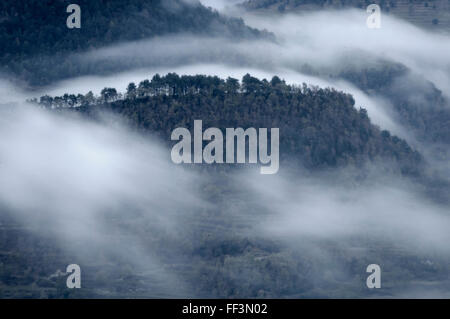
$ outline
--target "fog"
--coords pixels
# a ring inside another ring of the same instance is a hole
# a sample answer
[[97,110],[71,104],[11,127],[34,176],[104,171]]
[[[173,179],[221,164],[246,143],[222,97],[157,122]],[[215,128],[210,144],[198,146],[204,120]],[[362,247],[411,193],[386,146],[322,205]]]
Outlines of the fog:
[[137,274],[145,272],[147,279],[164,282],[163,288],[153,292],[155,296],[183,294],[183,284],[162,268],[151,244],[159,232],[167,232],[173,240],[178,240],[184,226],[179,224],[180,216],[184,219],[204,205],[195,187],[197,180],[194,174],[172,164],[168,152],[156,142],[133,133],[121,125],[119,120],[107,115],[103,116],[104,124],[94,123],[74,117],[65,117],[49,113],[27,105],[16,105],[12,107],[3,106],[0,110],[0,204],[2,213],[12,214],[15,220],[33,232],[53,238],[55,244],[70,252],[74,264],[92,263],[106,255],[105,266],[115,259],[118,264],[129,263]]
[[[246,188],[252,189],[267,212],[266,219],[259,223],[259,227],[272,236],[291,242],[300,242],[305,239],[343,241],[355,238],[363,238],[362,243],[367,239],[384,242],[418,254],[436,252],[450,257],[450,248],[447,243],[450,239],[450,218],[447,207],[434,203],[430,199],[423,195],[418,187],[411,183],[390,177],[373,174],[364,182],[351,185],[344,179],[349,172],[342,170],[329,175],[316,176],[309,174],[299,175],[295,180],[289,179],[289,172],[263,180],[255,175],[247,176]],[[380,171],[375,168],[374,172]]]
[[[384,289],[376,296],[386,298],[448,298],[450,294],[450,283],[445,275],[439,280],[429,278],[424,272],[448,273],[450,269],[450,249],[448,245],[450,238],[450,218],[447,206],[434,203],[422,193],[419,187],[410,182],[380,174],[378,167],[374,167],[366,181],[358,183],[348,181],[352,172],[345,170],[336,171],[331,174],[312,174],[305,172],[292,178],[294,174],[286,170],[281,174],[264,179],[252,173],[236,177],[238,183],[252,195],[246,195],[247,201],[259,204],[260,213],[250,217],[254,226],[252,231],[267,238],[284,243],[289,249],[314,265],[315,269],[310,276],[312,280],[318,284],[327,280],[327,275],[333,278],[331,282],[337,281],[335,285],[364,285],[363,267],[372,263],[379,264],[384,272]],[[352,259],[357,260],[363,265],[349,271],[349,264]],[[409,280],[400,279],[413,273]],[[418,267],[424,271],[418,275]],[[331,284],[330,293],[336,287]],[[358,279],[354,277],[360,275],[363,279]],[[411,264],[407,264],[405,260],[410,260]],[[345,296],[338,293],[337,297]]]
[[300,15],[275,16],[253,15],[242,12],[246,22],[255,27],[264,28],[275,34],[277,40],[232,40],[228,38],[212,38],[189,35],[178,35],[116,45],[70,57],[87,70],[95,70],[97,66],[116,71],[111,75],[93,75],[64,81],[34,94],[86,93],[91,90],[98,94],[104,86],[115,87],[123,92],[129,82],[138,82],[151,77],[156,73],[202,74],[217,75],[225,78],[229,76],[240,78],[247,73],[270,80],[273,75],[278,75],[291,84],[305,83],[322,87],[333,87],[354,95],[357,108],[366,107],[372,122],[415,144],[415,139],[392,115],[390,102],[375,94],[368,95],[339,76],[343,71],[367,69],[381,69],[386,62],[404,65],[410,70],[408,74],[397,79],[395,85],[401,95],[426,105],[426,95],[436,86],[448,99],[450,83],[450,42],[449,36],[422,30],[405,22],[383,14],[382,29],[367,29],[365,11],[347,10],[304,14]]
[[[380,59],[400,63],[412,70],[410,76],[397,79],[396,85],[413,99],[424,99],[431,83],[449,97],[450,77],[450,42],[448,36],[430,33],[390,17],[383,16],[382,29],[370,30],[365,26],[366,14],[360,11],[350,10],[278,17],[264,17],[245,14],[245,20],[252,25],[275,33],[278,41],[217,39],[180,35],[117,45],[71,57],[81,64],[122,66],[115,73],[107,75],[91,75],[62,81],[51,86],[31,92],[19,89],[5,81],[0,84],[0,204],[20,222],[34,232],[50,234],[56,243],[73,254],[75,260],[92,261],[100,250],[126,262],[152,280],[162,282],[154,296],[192,296],[185,279],[170,270],[150,243],[163,233],[179,245],[188,239],[191,232],[200,230],[186,222],[193,219],[200,210],[213,208],[215,203],[204,200],[200,185],[210,182],[208,177],[187,167],[177,166],[170,162],[170,151],[157,140],[133,132],[112,115],[104,114],[100,123],[87,121],[76,116],[66,117],[25,105],[22,101],[33,96],[92,92],[99,94],[103,87],[114,87],[124,92],[128,83],[151,78],[155,73],[202,74],[241,78],[247,73],[257,77],[270,79],[275,74],[292,84],[305,83],[322,87],[333,87],[354,95],[357,107],[366,107],[372,122],[410,141],[415,139],[389,114],[390,102],[379,96],[369,95],[343,79],[328,77],[350,68],[377,67]],[[345,246],[346,251],[363,250],[370,257],[372,245],[382,243],[432,263],[431,255],[435,253],[445,259],[450,257],[450,218],[447,207],[442,207],[428,199],[416,186],[389,176],[373,176],[368,182],[350,187],[345,183],[347,171],[338,172],[339,177],[299,175],[294,178],[281,167],[278,176],[261,176],[239,172],[234,178],[237,193],[241,187],[249,194],[241,206],[257,203],[262,215],[251,215],[247,209],[230,210],[227,218],[236,219],[243,227],[239,236],[280,241],[287,247],[297,247],[306,256],[323,255],[331,260],[329,252],[321,249],[320,242],[331,242]],[[420,296],[423,291],[414,286],[396,293],[397,296]],[[206,1],[201,1],[220,10],[225,9],[225,1]],[[446,293],[438,290],[426,292],[434,297]],[[13,108],[5,105],[10,102],[18,102]],[[329,267],[341,267],[333,262]]]

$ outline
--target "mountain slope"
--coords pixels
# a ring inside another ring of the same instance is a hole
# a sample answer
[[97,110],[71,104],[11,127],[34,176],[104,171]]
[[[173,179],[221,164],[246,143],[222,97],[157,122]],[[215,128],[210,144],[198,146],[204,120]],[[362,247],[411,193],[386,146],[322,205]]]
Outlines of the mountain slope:
[[67,55],[101,47],[119,42],[136,40],[177,33],[191,33],[199,35],[217,35],[238,38],[253,38],[266,35],[266,33],[247,27],[241,19],[224,17],[198,3],[189,4],[181,0],[133,0],[125,2],[119,0],[97,1],[81,0],[77,2],[81,9],[81,29],[69,29],[66,25],[66,20],[69,14],[65,11],[71,0],[53,0],[49,1],[31,0],[6,0],[1,2],[0,9],[0,71],[17,77],[35,84],[46,84],[58,78],[58,75],[78,76],[76,68],[72,70],[58,70],[58,72],[45,72],[56,68],[67,59]]
[[391,14],[421,26],[433,28],[439,28],[445,30],[450,31],[450,3],[446,0],[392,0],[388,1],[382,0],[348,0],[344,1],[338,0],[321,0],[317,1],[313,0],[248,0],[242,5],[249,10],[262,10],[266,9],[273,10],[280,12],[305,11],[324,9],[336,9],[352,7],[364,9],[370,4],[375,3],[379,4],[382,10],[386,14]]
[[[352,96],[332,89],[310,88],[305,83],[302,87],[288,86],[276,76],[270,82],[245,75],[241,84],[235,79],[222,80],[216,77],[194,76],[179,76],[175,74],[169,74],[164,77],[155,76],[152,81],[144,80],[136,87],[131,83],[126,97],[121,100],[115,89],[104,89],[101,97],[95,100],[91,95],[85,96],[41,97],[40,104],[48,108],[76,110],[93,117],[100,111],[111,111],[124,117],[131,126],[143,130],[157,133],[165,141],[170,141],[171,131],[178,127],[192,128],[194,120],[202,119],[204,127],[227,128],[231,127],[280,128],[280,159],[301,166],[313,169],[320,169],[329,167],[362,166],[369,162],[384,162],[407,175],[415,175],[419,173],[422,159],[420,155],[408,146],[406,142],[373,125],[364,109],[356,110]],[[72,105],[80,105],[76,108],[63,108]]]

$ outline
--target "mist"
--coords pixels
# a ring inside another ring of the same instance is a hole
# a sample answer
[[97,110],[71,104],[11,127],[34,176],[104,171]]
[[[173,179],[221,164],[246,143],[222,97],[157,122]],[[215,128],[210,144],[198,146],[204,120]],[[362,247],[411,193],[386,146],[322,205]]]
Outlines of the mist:
[[211,7],[217,10],[223,12],[228,10],[226,9],[234,9],[234,5],[242,3],[246,0],[200,0],[200,3],[207,7]]
[[[402,256],[413,257],[432,270],[443,264],[448,268],[450,218],[447,207],[439,205],[428,198],[411,182],[384,175],[376,166],[365,183],[353,184],[350,172],[344,170],[328,175],[291,172],[287,169],[277,176],[260,176],[251,170],[236,170],[229,182],[231,186],[219,203],[204,197],[205,185],[216,185],[220,178],[171,163],[169,149],[150,136],[139,135],[122,124],[120,120],[109,114],[103,114],[99,123],[77,117],[57,114],[26,105],[2,108],[0,131],[0,202],[3,214],[9,214],[28,231],[41,236],[48,236],[71,257],[71,262],[86,265],[96,263],[113,269],[113,274],[120,274],[122,265],[129,265],[134,273],[143,278],[137,286],[145,296],[162,297],[193,297],[192,280],[169,267],[171,263],[190,264],[196,257],[179,255],[188,241],[197,246],[198,238],[207,235],[210,243],[246,238],[258,241],[272,241],[316,265],[314,273],[308,280],[316,283],[326,281],[326,274],[331,272],[338,278],[349,280],[351,275],[345,269],[347,261],[335,258],[336,250],[364,262],[381,264],[395,269],[402,268],[397,263]],[[403,285],[387,291],[395,296],[421,296],[422,285],[411,282],[407,287]],[[428,284],[427,296],[445,296],[448,282]],[[379,260],[386,249],[396,252],[389,260]],[[239,229],[238,233],[227,233],[232,224]],[[330,287],[340,289],[337,282]],[[229,204],[219,209],[222,202]],[[112,283],[102,289],[111,289]]]
[[[448,298],[450,290],[450,282],[444,276],[441,280],[418,278],[402,282],[396,282],[400,278],[416,271],[414,267],[422,266],[432,272],[439,268],[444,274],[450,271],[450,259],[449,238],[450,219],[447,206],[438,204],[427,198],[415,184],[410,181],[398,179],[388,175],[380,175],[380,169],[374,166],[366,181],[355,183],[351,176],[354,172],[347,169],[322,174],[300,173],[295,174],[296,178],[292,179],[294,173],[286,170],[281,174],[264,179],[252,173],[235,177],[238,184],[245,185],[247,202],[256,203],[259,208],[259,214],[247,216],[253,225],[252,231],[259,236],[281,242],[290,251],[315,265],[315,270],[309,275],[316,284],[326,282],[329,274],[337,281],[329,287],[330,291],[347,284],[362,285],[364,267],[372,263],[380,264],[385,273],[385,281],[391,283],[377,297],[398,298]],[[348,265],[353,258],[362,264],[349,272]],[[404,264],[405,259],[414,260],[410,265]],[[343,297],[338,293],[335,297]]]
[[[291,85],[304,83],[341,90],[354,96],[357,108],[366,108],[373,123],[415,144],[415,137],[389,113],[391,102],[380,96],[368,94],[342,78],[328,76],[352,68],[378,67],[381,61],[400,63],[410,70],[410,75],[397,79],[395,84],[404,95],[423,102],[432,85],[441,90],[446,97],[450,97],[450,40],[448,36],[428,32],[384,14],[381,29],[372,31],[365,26],[366,16],[364,11],[349,10],[282,16],[259,16],[242,13],[249,25],[274,32],[276,40],[236,40],[179,35],[121,44],[70,57],[88,69],[96,65],[111,67],[113,73],[68,79],[36,91],[21,90],[6,80],[0,84],[0,183],[0,205],[17,221],[38,235],[48,235],[73,258],[73,263],[92,263],[101,254],[100,262],[110,265],[118,260],[129,265],[146,279],[143,285],[152,290],[152,296],[192,297],[192,283],[169,266],[170,262],[189,264],[194,258],[182,256],[179,247],[205,234],[220,242],[227,232],[227,223],[215,224],[219,215],[240,227],[228,236],[243,238],[271,240],[312,260],[321,260],[312,281],[323,281],[329,271],[343,268],[348,261],[336,260],[331,248],[338,248],[369,263],[379,262],[380,251],[387,247],[400,250],[403,255],[389,255],[393,259],[383,261],[389,269],[404,256],[413,256],[433,270],[436,265],[443,265],[443,273],[448,273],[450,216],[446,207],[433,202],[413,183],[383,175],[376,169],[366,183],[348,186],[347,172],[343,171],[334,176],[293,175],[286,172],[270,178],[240,170],[234,177],[233,195],[223,195],[227,208],[222,212],[212,200],[205,200],[201,185],[214,184],[209,175],[170,163],[170,152],[162,142],[148,135],[143,136],[131,130],[111,114],[103,114],[101,122],[91,122],[79,117],[54,114],[23,103],[25,99],[35,96],[93,92],[98,95],[104,87],[114,87],[124,93],[128,84],[170,72],[186,75],[202,74],[241,78],[246,74],[268,79],[277,74]],[[394,296],[423,296],[424,287],[412,284],[393,291]],[[448,286],[437,286],[426,293],[432,296],[448,296]],[[204,4],[224,11],[228,2],[204,0]],[[212,209],[214,215],[198,215]]]
[[274,16],[254,15],[242,12],[246,22],[255,27],[264,28],[275,34],[277,41],[263,40],[232,40],[228,38],[212,38],[189,35],[177,35],[116,45],[70,57],[78,64],[89,70],[94,70],[98,65],[114,71],[113,75],[90,75],[64,81],[35,93],[35,97],[41,94],[61,95],[68,92],[84,94],[91,90],[98,94],[104,86],[114,87],[123,92],[129,82],[138,82],[151,77],[156,73],[164,74],[168,73],[217,75],[224,78],[229,76],[240,78],[247,73],[257,77],[270,79],[273,75],[278,75],[290,84],[306,84],[335,88],[355,96],[356,106],[366,108],[373,123],[388,130],[411,143],[416,144],[415,136],[408,133],[406,128],[392,114],[392,105],[384,97],[366,93],[340,76],[341,72],[348,70],[379,69],[386,62],[403,65],[408,69],[408,74],[397,79],[395,85],[402,95],[426,105],[426,96],[435,86],[448,100],[450,83],[450,42],[449,36],[425,31],[388,15],[383,15],[382,29],[368,29],[365,23],[368,14],[360,10],[344,10],[293,15]]
[[[288,179],[289,173],[271,178],[268,184],[257,176],[248,177],[248,188],[253,190],[264,208],[268,210],[267,219],[259,225],[269,234],[289,241],[307,239],[342,241],[352,238],[369,238],[375,241],[385,241],[402,247],[417,254],[436,252],[450,257],[449,239],[450,218],[446,206],[435,203],[422,194],[419,188],[412,183],[387,176],[372,176],[365,182],[351,185],[344,178],[350,173],[342,170],[328,176],[322,175],[301,174],[295,181]],[[373,167],[374,172],[379,172],[379,168]]]
[[206,205],[194,186],[199,183],[194,174],[172,164],[168,152],[155,140],[134,133],[121,124],[120,120],[104,113],[102,123],[94,123],[81,118],[51,114],[34,106],[20,104],[11,107],[3,106],[0,112],[0,204],[2,213],[10,216],[26,229],[40,236],[50,236],[55,245],[67,251],[73,263],[88,264],[101,260],[108,266],[115,259],[118,274],[119,264],[130,264],[135,274],[145,273],[146,280],[162,282],[159,289],[152,291],[154,297],[183,295],[183,281],[166,271],[158,258],[154,244],[160,233],[170,234],[171,240],[178,241],[184,233],[183,221],[195,210]]

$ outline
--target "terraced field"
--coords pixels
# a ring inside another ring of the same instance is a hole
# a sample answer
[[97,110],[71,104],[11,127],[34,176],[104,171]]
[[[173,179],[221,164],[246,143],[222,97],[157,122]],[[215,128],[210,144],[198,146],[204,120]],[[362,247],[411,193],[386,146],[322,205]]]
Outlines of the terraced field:
[[392,0],[388,1],[384,0],[326,0],[322,1],[304,0],[249,0],[243,4],[248,10],[276,10],[280,12],[299,11],[311,11],[325,8],[334,9],[349,7],[365,8],[368,4],[375,3],[379,4],[384,12],[388,14],[392,14],[420,26],[437,29],[445,30],[450,32],[450,0]]

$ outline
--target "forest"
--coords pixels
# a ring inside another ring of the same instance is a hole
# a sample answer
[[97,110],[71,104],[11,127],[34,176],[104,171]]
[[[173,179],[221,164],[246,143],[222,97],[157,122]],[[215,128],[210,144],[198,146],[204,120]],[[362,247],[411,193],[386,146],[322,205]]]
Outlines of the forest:
[[96,113],[108,111],[121,115],[130,126],[138,130],[156,133],[164,141],[169,141],[172,130],[178,127],[191,128],[195,119],[203,119],[205,127],[280,127],[280,139],[281,159],[295,158],[297,165],[309,168],[342,167],[350,165],[363,166],[367,161],[380,162],[384,160],[395,163],[399,172],[411,176],[419,174],[423,160],[418,152],[414,150],[403,140],[373,125],[364,108],[356,109],[354,99],[350,95],[328,88],[288,85],[275,75],[270,81],[253,77],[249,73],[240,80],[229,77],[225,80],[217,77],[205,76],[179,76],[173,72],[163,76],[157,74],[150,80],[144,80],[138,84],[130,83],[125,96],[118,94],[116,88],[104,88],[97,98],[91,92],[85,95],[66,95],[59,97],[43,96],[32,101],[47,109],[79,112],[89,117],[95,117]]
[[[367,0],[247,0],[232,8],[209,8],[195,0],[81,0],[81,29],[66,28],[68,0],[3,0],[0,7],[0,298],[387,298],[448,297],[450,292],[449,195],[450,122],[448,37],[439,32],[447,27],[448,1],[377,0],[390,27],[372,31],[365,26]],[[204,127],[280,128],[280,166],[277,175],[260,175],[258,165],[177,165],[171,161],[172,131],[180,126],[191,130],[195,120],[202,120]],[[68,289],[66,266],[75,263],[82,268],[82,289]],[[368,289],[366,268],[371,263],[382,267],[382,289]]]

